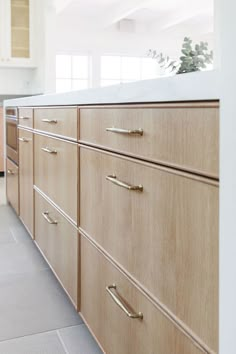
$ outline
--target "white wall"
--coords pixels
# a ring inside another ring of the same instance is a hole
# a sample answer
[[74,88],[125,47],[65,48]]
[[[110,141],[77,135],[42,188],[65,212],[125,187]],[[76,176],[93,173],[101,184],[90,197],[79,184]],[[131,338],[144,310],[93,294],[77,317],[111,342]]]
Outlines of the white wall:
[[236,49],[235,45],[236,25],[235,17],[236,9],[236,2],[229,0],[216,0],[216,16],[219,27],[219,54],[221,90],[220,113],[220,337],[220,354],[236,354],[236,251],[236,148],[236,67],[235,63]]

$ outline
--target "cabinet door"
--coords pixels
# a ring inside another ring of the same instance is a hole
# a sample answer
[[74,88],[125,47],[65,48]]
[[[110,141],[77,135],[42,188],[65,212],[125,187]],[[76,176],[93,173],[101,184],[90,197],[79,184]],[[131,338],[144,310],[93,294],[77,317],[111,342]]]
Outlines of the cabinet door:
[[19,213],[18,193],[19,192],[18,183],[18,166],[14,164],[11,160],[7,159],[7,199],[18,215]]
[[29,0],[10,0],[10,18],[11,48],[11,58],[30,58],[30,17],[29,4]]
[[20,202],[20,216],[24,224],[32,236],[34,232],[33,223],[33,134],[28,131],[19,129],[19,170]]
[[77,309],[78,303],[78,246],[78,238],[77,229],[65,218],[50,204],[37,192],[35,190],[35,240],[40,249],[43,254],[75,306]]

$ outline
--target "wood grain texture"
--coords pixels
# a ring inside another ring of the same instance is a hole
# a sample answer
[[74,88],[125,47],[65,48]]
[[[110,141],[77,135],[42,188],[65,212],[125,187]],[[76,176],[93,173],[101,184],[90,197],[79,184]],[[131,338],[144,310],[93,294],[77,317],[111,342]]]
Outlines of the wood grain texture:
[[[132,353],[139,354],[198,354],[202,353],[201,349],[196,346],[191,340],[186,337],[160,312],[105,258],[88,241],[82,237],[81,240],[81,312],[86,321],[94,334],[99,341],[105,353],[120,354],[128,354]],[[124,313],[114,302],[106,291],[106,286],[114,283],[117,285],[117,291],[124,301],[131,307],[133,311],[143,312],[143,320],[128,318]]]
[[[38,193],[35,190],[35,240],[40,249],[55,272],[77,309],[78,302],[78,238],[77,229],[70,224],[61,214]],[[48,211],[51,218],[57,221],[57,225],[49,224],[41,214],[46,211]]]
[[[34,144],[34,161],[35,181],[35,185],[44,193],[56,204],[77,224],[77,182],[78,162],[77,145],[66,141],[36,134],[35,133]],[[48,154],[40,149],[46,147],[57,150],[57,154]]]
[[[45,108],[35,108],[34,113],[34,128],[38,130],[61,136],[66,137],[77,140],[77,129],[78,131],[77,122],[77,108],[75,107],[70,108],[70,107],[65,108],[59,107],[55,107],[49,108],[43,107]],[[43,119],[56,120],[57,122],[56,124],[52,124],[42,121]]]
[[0,105],[0,172],[3,172],[4,170],[4,132],[3,115],[3,109]]
[[18,124],[23,127],[32,129],[33,127],[33,108],[23,107],[25,108],[19,108],[18,111]]
[[6,169],[7,167],[6,176],[6,189],[7,199],[16,212],[18,215],[19,213],[19,184],[18,186],[19,179],[19,175],[18,166],[14,164],[11,160],[7,159],[6,162]]
[[[216,186],[173,174],[169,172],[160,170],[154,165],[147,167],[140,164],[131,159],[123,159],[118,156],[80,147],[80,227],[84,230],[120,264],[157,298],[156,299],[166,306],[213,350],[217,351],[218,347],[218,200],[219,191]],[[113,184],[106,180],[106,175],[116,175],[119,179],[134,185],[143,184],[143,192],[128,191]]]
[[[186,170],[211,177],[218,178],[219,172],[219,109],[215,107],[203,107],[199,103],[199,109],[196,103],[194,108],[174,105],[175,109],[168,107],[152,108],[148,105],[142,108],[126,108],[124,105],[119,108],[108,107],[104,108],[80,108],[80,142],[90,144],[133,156],[170,166]],[[108,132],[106,129],[113,127],[127,129],[143,129],[143,136],[132,136]]]
[[27,140],[25,141],[19,141],[19,185],[20,207],[20,216],[24,224],[33,238],[34,232],[34,209],[33,186],[33,133],[25,130],[19,129],[18,133],[19,137]]

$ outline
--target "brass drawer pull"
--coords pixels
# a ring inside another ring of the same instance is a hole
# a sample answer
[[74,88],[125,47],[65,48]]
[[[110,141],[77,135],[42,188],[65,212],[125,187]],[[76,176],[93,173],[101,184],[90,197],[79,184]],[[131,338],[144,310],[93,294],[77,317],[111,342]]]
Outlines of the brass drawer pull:
[[57,150],[48,148],[49,147],[45,147],[41,148],[42,151],[52,154],[57,154]]
[[143,134],[143,129],[139,128],[139,129],[130,130],[128,129],[124,129],[112,127],[113,128],[106,128],[106,131],[114,133],[122,134],[133,135],[138,135],[142,136]]
[[116,285],[114,284],[106,287],[106,291],[107,291],[114,301],[125,313],[129,318],[134,319],[143,319],[143,315],[141,312],[137,313],[134,313],[130,311],[130,310],[125,303],[124,304],[121,300],[112,290],[116,290]]
[[18,118],[21,120],[29,120],[31,118],[26,116],[22,116]]
[[13,175],[16,174],[12,171],[14,170],[9,169],[7,171],[8,175]]
[[30,140],[26,138],[22,137],[24,138],[18,138],[18,140],[24,142],[28,143]]
[[52,124],[57,124],[57,120],[41,119],[43,120],[41,121],[47,123]]
[[42,215],[49,224],[53,225],[57,225],[58,223],[57,221],[52,219],[49,215],[49,212],[47,211],[45,212],[43,212]]
[[136,186],[128,184],[117,179],[118,178],[114,175],[110,175],[106,176],[106,179],[114,184],[129,190],[135,191],[139,191],[142,192],[143,190],[143,186],[141,185]]

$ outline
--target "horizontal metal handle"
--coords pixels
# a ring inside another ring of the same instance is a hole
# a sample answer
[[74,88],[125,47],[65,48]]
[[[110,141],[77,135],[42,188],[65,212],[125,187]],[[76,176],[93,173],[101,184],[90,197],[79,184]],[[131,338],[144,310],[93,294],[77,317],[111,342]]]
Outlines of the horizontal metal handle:
[[57,221],[52,219],[49,215],[49,212],[47,211],[45,212],[43,212],[42,215],[48,223],[52,225],[53,223],[53,225],[57,225],[58,223]]
[[26,138],[22,137],[23,138],[18,138],[18,140],[24,142],[28,143],[30,140]]
[[31,118],[26,116],[22,116],[20,117],[19,118],[19,119],[24,120],[29,120]]
[[9,175],[13,175],[16,174],[12,171],[14,170],[8,169],[7,172]]
[[127,307],[126,303],[123,303],[119,297],[112,291],[113,289],[116,290],[117,286],[114,284],[106,287],[106,290],[114,301],[125,313],[129,318],[134,319],[143,319],[143,315],[141,312],[137,313],[135,313],[131,312],[129,308]]
[[51,124],[57,124],[57,120],[43,119],[42,118],[42,122],[48,123]]
[[106,128],[106,131],[120,134],[134,135],[138,135],[142,136],[143,134],[143,129],[140,129],[142,128],[132,130],[122,129],[113,127],[111,128]]
[[136,186],[128,184],[128,183],[118,180],[116,176],[114,175],[109,175],[105,177],[107,178],[106,179],[114,184],[126,189],[134,191],[138,191],[142,192],[143,190],[143,186],[141,185]]
[[49,147],[45,147],[41,148],[42,151],[52,154],[57,154],[57,150],[48,148]]

